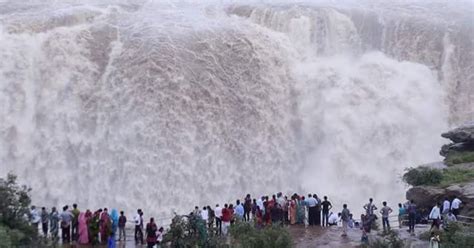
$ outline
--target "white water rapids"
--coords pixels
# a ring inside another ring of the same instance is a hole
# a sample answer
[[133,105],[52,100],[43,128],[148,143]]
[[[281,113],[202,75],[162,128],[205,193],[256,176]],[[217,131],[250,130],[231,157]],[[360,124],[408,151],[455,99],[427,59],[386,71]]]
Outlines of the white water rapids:
[[472,119],[474,115],[473,8],[471,2],[398,3],[380,4],[373,2],[337,4],[332,1],[312,3],[221,3],[197,4],[186,1],[94,1],[50,1],[0,1],[0,177],[12,171],[33,188],[33,200],[36,205],[51,207],[76,202],[83,208],[116,207],[130,212],[139,207],[159,217],[173,210],[180,212],[189,210],[195,205],[212,205],[234,200],[249,192],[253,195],[271,194],[277,191],[306,193],[311,192],[329,196],[339,208],[343,201],[356,210],[371,196],[377,201],[388,200],[393,206],[404,199],[405,185],[399,180],[404,168],[441,159],[437,153],[444,142],[439,134],[453,126]]

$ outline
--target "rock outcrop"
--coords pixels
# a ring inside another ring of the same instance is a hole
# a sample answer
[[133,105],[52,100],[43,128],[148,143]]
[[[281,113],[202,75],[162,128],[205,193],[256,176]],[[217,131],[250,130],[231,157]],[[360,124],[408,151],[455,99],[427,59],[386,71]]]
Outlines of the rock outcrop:
[[454,129],[440,135],[445,138],[449,139],[453,142],[448,144],[443,145],[440,151],[440,155],[444,156],[446,164],[449,166],[456,164],[468,162],[474,162],[474,122]]
[[441,136],[445,138],[449,139],[454,143],[474,143],[474,123],[470,123],[447,132],[442,134]]
[[460,214],[474,216],[474,182],[468,182],[470,183],[458,184],[454,184],[444,188],[433,186],[416,186],[409,189],[406,194],[406,198],[409,200],[413,199],[417,205],[421,209],[432,209],[434,202],[442,202],[446,196],[451,200],[455,197],[460,198],[463,203],[463,207]]

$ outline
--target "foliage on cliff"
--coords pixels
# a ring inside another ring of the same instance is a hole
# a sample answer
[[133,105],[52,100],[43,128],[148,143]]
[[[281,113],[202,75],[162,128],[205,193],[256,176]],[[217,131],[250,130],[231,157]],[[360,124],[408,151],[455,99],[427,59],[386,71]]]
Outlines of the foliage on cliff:
[[473,162],[474,162],[474,151],[467,151],[459,152],[455,151],[453,152],[449,152],[446,156],[444,161],[448,166],[452,166],[458,164]]
[[444,187],[453,184],[474,181],[474,170],[470,169],[452,168],[439,169],[435,169],[423,167],[416,168],[409,168],[403,176],[403,180],[407,183],[414,186],[426,185],[435,186],[440,186]]
[[276,226],[259,229],[255,228],[254,223],[241,222],[237,221],[234,225],[230,227],[230,237],[215,235],[215,229],[213,228],[206,230],[204,221],[198,217],[190,215],[191,216],[177,216],[173,219],[169,230],[165,235],[163,242],[168,243],[174,248],[202,247],[211,248],[217,247],[222,248],[228,247],[237,248],[287,248],[292,247],[292,240],[290,234],[284,227]]
[[37,236],[37,231],[29,225],[28,220],[29,207],[31,200],[29,195],[30,189],[23,185],[21,186],[16,183],[16,175],[8,174],[6,179],[0,178],[0,241],[0,247],[10,247],[27,246],[31,245]]
[[292,240],[290,235],[286,228],[278,225],[273,226],[260,229],[257,229],[253,223],[244,222],[240,222],[231,227],[230,231],[231,235],[235,242],[233,247],[240,248],[287,248],[292,247]]

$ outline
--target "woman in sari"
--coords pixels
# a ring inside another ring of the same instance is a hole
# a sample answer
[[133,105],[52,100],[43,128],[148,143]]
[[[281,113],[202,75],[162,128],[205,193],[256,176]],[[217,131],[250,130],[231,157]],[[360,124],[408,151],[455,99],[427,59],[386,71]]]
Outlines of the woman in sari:
[[297,208],[296,197],[294,196],[292,196],[290,203],[289,210],[290,224],[294,225],[296,222],[297,212]]
[[113,209],[110,216],[111,222],[111,236],[109,237],[108,244],[108,248],[115,248],[115,237],[118,229],[118,225],[119,215],[117,210],[115,209]]
[[110,236],[111,232],[112,225],[111,224],[111,220],[106,208],[104,210],[100,216],[100,229],[101,243],[103,244],[107,244],[109,236]]
[[302,197],[298,197],[297,206],[297,223],[302,224],[304,224],[305,210],[305,203],[304,196]]
[[89,240],[88,227],[86,215],[85,213],[80,213],[78,219],[78,236],[79,234],[78,242],[79,244],[84,245],[89,243]]

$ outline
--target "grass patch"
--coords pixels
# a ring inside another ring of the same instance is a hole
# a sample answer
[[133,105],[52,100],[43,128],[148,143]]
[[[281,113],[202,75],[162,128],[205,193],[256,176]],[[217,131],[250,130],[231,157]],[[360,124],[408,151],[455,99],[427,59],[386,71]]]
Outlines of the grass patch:
[[450,152],[449,152],[444,161],[448,166],[452,166],[456,164],[474,162],[474,151],[465,151],[461,152],[457,151],[452,151]]
[[474,170],[467,169],[449,168],[448,169],[444,169],[442,173],[442,179],[440,183],[441,186],[446,186],[457,183],[462,183],[467,182],[474,181]]
[[437,186],[447,186],[452,184],[469,182],[474,181],[474,170],[470,169],[448,168],[442,170],[423,167],[417,168],[409,168],[403,176],[403,180],[407,183],[414,186],[426,185]]

